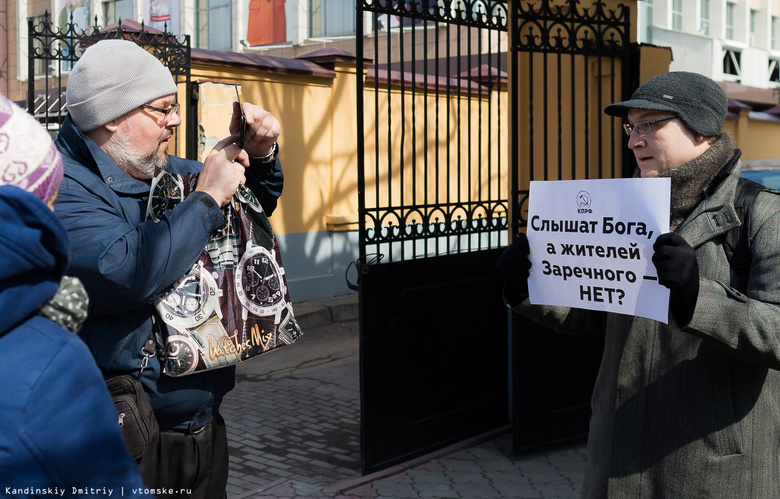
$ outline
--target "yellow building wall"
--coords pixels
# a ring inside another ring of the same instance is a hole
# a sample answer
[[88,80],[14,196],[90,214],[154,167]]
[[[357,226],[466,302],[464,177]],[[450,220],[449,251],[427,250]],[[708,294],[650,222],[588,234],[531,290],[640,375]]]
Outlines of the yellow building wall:
[[[557,56],[549,56],[545,67],[543,55],[522,53],[519,57],[519,87],[518,138],[519,186],[521,190],[528,189],[530,180],[560,180],[613,177],[620,174],[619,147],[611,154],[600,155],[597,139],[602,138],[602,147],[608,148],[613,133],[622,132],[619,123],[614,123],[612,118],[603,114],[602,108],[620,98],[621,81],[612,79],[613,72],[619,75],[622,70],[619,60],[588,58],[577,56],[561,55],[559,65]],[[560,84],[560,100],[557,92]]]
[[[365,137],[366,207],[370,209],[391,206],[423,206],[407,220],[387,219],[384,224],[417,223],[438,209],[435,205],[464,203],[464,210],[468,210],[470,201],[498,198],[501,190],[506,191],[507,149],[507,96],[505,84],[485,92],[451,89],[448,97],[446,88],[440,88],[437,95],[430,91],[426,94],[418,87],[413,95],[407,88],[404,96],[399,85],[393,86],[388,90],[385,84],[377,90],[367,86],[364,93],[367,110],[365,117]],[[374,115],[374,103],[377,96],[379,106]],[[443,222],[447,217],[443,211],[438,218]],[[488,217],[488,213],[483,212],[473,215]],[[469,218],[465,211],[459,215],[464,219]]]
[[[357,77],[354,63],[340,63],[335,66],[336,78],[315,78],[193,65],[192,78],[199,86],[198,119],[201,147],[198,159],[203,160],[217,141],[228,134],[232,105],[236,97],[234,84],[240,85],[241,100],[260,105],[276,116],[282,127],[279,156],[285,175],[284,193],[271,220],[277,234],[286,234],[332,230],[354,230],[358,228],[358,202]],[[373,111],[376,91],[372,85],[364,86],[364,99],[367,111],[363,117],[365,130],[367,207],[394,205],[459,203],[470,200],[496,198],[500,190],[506,191],[506,177],[500,179],[497,166],[489,163],[501,159],[503,172],[507,170],[507,94],[505,84],[485,93],[451,91],[449,98],[443,88],[437,98],[418,90],[413,98],[409,93],[402,97],[400,87],[387,88],[385,83],[378,91],[380,105],[376,115]],[[184,151],[184,135],[180,126],[175,144],[179,151]],[[390,126],[392,158],[388,168],[388,122]],[[379,128],[379,161],[375,155],[377,123]],[[463,129],[472,128],[472,135],[457,131],[458,119]],[[442,174],[448,167],[455,172],[448,177]],[[388,220],[384,224],[399,225],[399,220]],[[484,131],[480,137],[475,130],[481,126]]]
[[670,48],[666,47],[660,47],[649,45],[642,45],[640,48],[640,85],[655,76],[669,71],[669,67],[672,61],[673,54]]
[[[452,91],[449,98],[443,88],[436,94],[406,87],[404,96],[399,85],[379,84],[378,92],[371,81],[364,86],[365,173],[367,209],[417,205],[427,206],[407,220],[385,219],[382,225],[418,222],[438,205],[509,196],[509,102],[506,82],[485,92]],[[241,100],[260,104],[281,122],[280,157],[286,179],[284,193],[271,221],[279,235],[332,230],[354,230],[358,228],[357,73],[353,62],[336,63],[334,78],[289,75],[194,64],[191,78],[199,84],[198,127],[201,133],[201,161],[217,141],[227,135],[236,83],[240,86]],[[603,107],[621,99],[619,79],[612,84],[612,73],[621,74],[620,61],[562,57],[561,64],[547,64],[546,80],[540,55],[519,54],[520,69],[528,73],[532,63],[534,78],[520,79],[517,133],[520,189],[527,189],[531,180],[547,179],[602,178],[620,176],[625,139],[620,120],[604,115]],[[732,131],[746,159],[779,157],[773,145],[780,131],[780,123],[749,119],[746,112],[739,121],[727,120],[725,129]],[[664,47],[641,46],[640,82],[668,70],[672,52]],[[540,92],[545,84],[557,86],[560,79],[563,89],[560,100]],[[175,152],[184,155],[184,127],[179,127]],[[503,207],[496,213],[482,213],[484,217],[503,215]],[[473,133],[458,132],[458,122]],[[532,83],[536,89],[532,100],[528,98]],[[184,102],[184,85],[180,85],[180,102]],[[614,133],[614,150],[599,150],[609,147]],[[380,104],[374,115],[375,96]],[[476,135],[478,129],[492,132]]]
[[780,139],[780,122],[752,118],[748,117],[748,111],[742,111],[737,119],[727,119],[724,125],[724,129],[732,134],[735,140],[736,146],[742,150],[741,160],[775,159],[780,157],[780,148],[777,143]]
[[[233,103],[236,99],[234,83],[240,86],[241,100],[262,106],[281,122],[281,132],[278,142],[280,149],[279,156],[285,176],[284,193],[271,220],[276,232],[280,234],[326,230],[326,217],[336,204],[343,211],[344,196],[333,195],[332,178],[334,171],[343,171],[344,152],[336,159],[333,154],[334,126],[339,130],[339,139],[355,145],[355,127],[338,119],[344,114],[334,115],[333,95],[337,80],[326,78],[308,79],[304,77],[193,65],[191,80],[199,82],[198,119],[200,138],[199,160],[204,160],[216,142],[228,135]],[[180,134],[178,146],[183,148],[184,136]],[[354,95],[350,107],[355,115]]]

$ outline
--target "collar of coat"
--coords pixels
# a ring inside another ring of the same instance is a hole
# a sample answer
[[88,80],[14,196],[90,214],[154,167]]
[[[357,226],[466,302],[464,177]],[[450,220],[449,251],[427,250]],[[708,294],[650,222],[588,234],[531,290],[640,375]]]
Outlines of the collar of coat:
[[721,235],[738,226],[739,221],[734,204],[736,188],[740,177],[742,168],[740,158],[742,152],[738,149],[734,149],[731,157],[704,191],[704,196],[687,217],[676,230],[682,235],[694,249],[711,239]]
[[[675,230],[689,216],[697,205],[706,197],[706,193],[710,186],[719,184],[723,177],[718,176],[726,170],[726,176],[733,168],[732,160],[734,156],[735,148],[734,143],[729,134],[722,132],[704,153],[682,165],[669,171],[663,172],[657,176],[671,178],[671,208],[670,229]],[[716,184],[716,178],[720,178]]]

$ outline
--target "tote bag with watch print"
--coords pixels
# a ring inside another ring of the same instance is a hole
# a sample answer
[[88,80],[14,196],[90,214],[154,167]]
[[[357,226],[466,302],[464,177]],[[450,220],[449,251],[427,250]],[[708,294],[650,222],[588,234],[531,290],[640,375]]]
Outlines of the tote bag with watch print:
[[[293,343],[302,333],[294,317],[278,243],[267,217],[255,195],[242,185],[231,201],[223,209],[227,224],[210,239],[197,261],[186,274],[174,283],[170,290],[153,302],[159,317],[161,341],[165,348],[164,374],[176,377],[232,365],[250,358]],[[162,172],[153,178],[146,218],[156,221],[193,191],[197,181],[197,174],[182,176]]]

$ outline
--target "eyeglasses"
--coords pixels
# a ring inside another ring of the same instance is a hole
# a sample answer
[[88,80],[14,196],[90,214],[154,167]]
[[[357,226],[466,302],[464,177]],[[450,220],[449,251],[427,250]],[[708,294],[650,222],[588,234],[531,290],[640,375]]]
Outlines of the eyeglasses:
[[159,112],[163,114],[163,119],[165,123],[169,122],[172,114],[178,111],[179,105],[178,103],[173,103],[170,108],[165,109],[153,106],[146,104],[141,105],[140,107],[146,109]]
[[623,127],[627,135],[631,135],[633,131],[642,134],[647,134],[651,132],[654,124],[665,121],[673,119],[679,117],[675,115],[651,121],[641,121],[634,123],[623,123]]

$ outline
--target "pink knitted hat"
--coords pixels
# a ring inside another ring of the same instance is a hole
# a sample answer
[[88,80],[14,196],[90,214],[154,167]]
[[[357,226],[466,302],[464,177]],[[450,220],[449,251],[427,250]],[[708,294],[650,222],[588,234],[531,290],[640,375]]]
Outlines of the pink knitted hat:
[[63,177],[63,165],[61,157],[49,134],[38,121],[4,96],[0,94],[0,185],[14,185],[32,193],[46,203],[59,187]]

